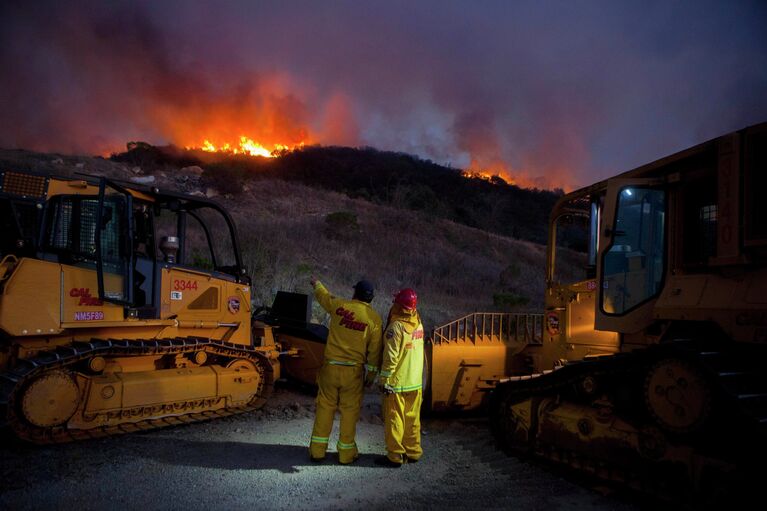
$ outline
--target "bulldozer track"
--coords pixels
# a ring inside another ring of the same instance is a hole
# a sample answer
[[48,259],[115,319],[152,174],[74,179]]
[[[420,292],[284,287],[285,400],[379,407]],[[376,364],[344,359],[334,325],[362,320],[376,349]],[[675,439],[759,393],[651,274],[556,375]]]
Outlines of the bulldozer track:
[[523,399],[534,396],[547,395],[572,388],[582,382],[585,377],[590,376],[594,378],[639,376],[653,363],[666,358],[671,358],[690,362],[700,369],[706,377],[716,400],[721,404],[729,405],[745,423],[767,435],[767,376],[759,362],[767,352],[767,348],[748,346],[741,347],[756,352],[748,357],[739,356],[730,349],[722,347],[716,349],[705,344],[686,340],[680,340],[652,346],[642,350],[573,362],[550,372],[501,380],[498,385],[506,396],[515,399]]
[[[491,404],[491,424],[496,437],[507,451],[526,452],[560,464],[565,464],[581,472],[663,498],[668,498],[679,489],[662,480],[664,473],[651,470],[630,471],[623,467],[616,467],[596,458],[590,458],[582,452],[569,451],[560,446],[539,444],[527,450],[522,446],[507,445],[512,432],[504,430],[510,425],[503,420],[503,407],[532,398],[558,397],[565,401],[569,399],[585,403],[588,399],[583,396],[581,389],[586,378],[599,382],[630,382],[646,385],[645,375],[648,369],[662,360],[678,360],[695,366],[705,378],[714,412],[707,432],[693,431],[666,431],[668,438],[681,444],[688,444],[697,449],[705,450],[710,442],[705,441],[711,434],[729,436],[727,446],[734,448],[733,452],[723,449],[707,453],[715,457],[720,456],[737,466],[744,465],[764,454],[767,435],[767,377],[760,364],[767,348],[759,346],[725,346],[686,340],[676,340],[632,352],[572,362],[551,372],[509,378],[501,381],[494,392]],[[615,414],[636,423],[655,419],[648,411],[616,407]],[[690,488],[700,488],[701,481],[689,481]],[[598,396],[603,388],[593,394]],[[750,356],[743,356],[744,349]]]
[[[223,341],[192,337],[181,337],[168,339],[134,340],[112,339],[92,339],[88,341],[75,341],[70,344],[39,353],[35,358],[17,360],[14,368],[0,374],[0,410],[11,428],[20,438],[39,444],[59,443],[87,439],[99,438],[133,432],[202,421],[257,410],[264,405],[273,388],[273,373],[271,364],[265,354],[250,347]],[[163,416],[88,429],[68,429],[64,426],[46,428],[31,425],[18,415],[16,400],[21,391],[38,376],[57,369],[66,368],[94,356],[112,356],[173,355],[196,352],[203,351],[210,354],[253,361],[261,374],[262,382],[259,392],[245,405],[220,409],[184,413],[185,409],[209,405],[218,399],[185,401],[156,406],[136,407],[119,411],[122,417],[131,418],[154,413]]]

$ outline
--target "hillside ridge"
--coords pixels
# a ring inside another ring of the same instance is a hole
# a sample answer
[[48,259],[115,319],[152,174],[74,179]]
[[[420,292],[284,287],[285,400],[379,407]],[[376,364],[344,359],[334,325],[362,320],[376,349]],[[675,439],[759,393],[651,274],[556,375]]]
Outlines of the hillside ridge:
[[198,166],[204,169],[203,182],[223,192],[235,193],[250,179],[279,179],[298,182],[317,188],[339,192],[354,198],[361,198],[375,203],[392,205],[398,208],[424,212],[430,215],[518,239],[546,243],[548,215],[556,201],[563,194],[562,190],[525,189],[508,183],[498,176],[485,176],[438,164],[409,154],[379,150],[368,147],[358,148],[331,146],[310,146],[280,153],[276,158],[256,157],[226,153],[210,153],[199,150],[187,150],[173,146],[157,147],[141,142],[130,142],[126,152],[111,155],[112,160],[147,169],[156,168]]
[[[4,169],[28,170],[71,177],[79,173],[150,184],[159,188],[212,197],[230,211],[236,223],[244,260],[253,279],[253,306],[269,305],[278,290],[310,293],[309,279],[313,274],[340,296],[351,296],[351,284],[364,277],[373,281],[378,291],[373,306],[384,315],[388,309],[392,294],[402,287],[414,287],[419,295],[419,303],[427,329],[474,311],[487,310],[504,311],[541,310],[544,288],[545,246],[472,227],[425,212],[406,209],[304,184],[295,180],[278,179],[270,176],[244,176],[235,193],[214,189],[205,177],[212,171],[208,167],[190,166],[179,168],[166,164],[159,167],[142,167],[104,158],[35,153],[21,150],[0,150],[0,164]],[[322,319],[325,315],[317,308],[315,318]]]

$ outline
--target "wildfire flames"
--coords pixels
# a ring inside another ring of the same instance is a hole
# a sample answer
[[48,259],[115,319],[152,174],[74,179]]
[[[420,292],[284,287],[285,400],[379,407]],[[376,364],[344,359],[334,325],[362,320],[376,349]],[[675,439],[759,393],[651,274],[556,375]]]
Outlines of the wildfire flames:
[[271,150],[259,143],[254,141],[250,138],[243,135],[239,137],[239,142],[236,146],[229,143],[215,144],[206,138],[200,146],[186,146],[186,150],[201,150],[207,152],[217,152],[233,154],[239,154],[272,158],[278,156],[282,153],[300,148],[304,146],[304,141],[291,146],[280,144],[272,144]]
[[486,171],[469,169],[461,172],[462,177],[480,179],[496,184],[502,181],[508,184],[517,185],[516,180],[506,173],[499,173],[497,172],[493,173]]

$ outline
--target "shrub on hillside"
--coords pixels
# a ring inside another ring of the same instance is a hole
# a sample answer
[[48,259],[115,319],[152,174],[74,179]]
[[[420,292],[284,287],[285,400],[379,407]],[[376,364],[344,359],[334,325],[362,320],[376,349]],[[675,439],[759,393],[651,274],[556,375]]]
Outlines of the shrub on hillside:
[[225,165],[212,165],[204,169],[201,182],[205,188],[211,188],[216,190],[221,194],[236,194],[242,192],[245,181],[249,175],[242,169]]
[[325,216],[325,232],[328,237],[334,239],[350,239],[354,237],[358,234],[360,229],[356,213],[345,211],[336,211]]
[[505,268],[500,274],[499,280],[502,287],[508,289],[515,285],[515,281],[519,278],[521,274],[521,270],[518,264],[512,263]]

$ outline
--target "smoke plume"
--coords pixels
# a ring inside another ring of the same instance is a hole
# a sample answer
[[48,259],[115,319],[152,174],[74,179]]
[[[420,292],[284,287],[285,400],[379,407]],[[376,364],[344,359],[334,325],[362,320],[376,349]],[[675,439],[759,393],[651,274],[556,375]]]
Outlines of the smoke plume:
[[209,2],[147,0],[126,2],[3,2],[0,15],[0,147],[101,155],[124,149],[126,141],[141,140],[156,144],[201,145],[205,139],[219,146],[246,136],[266,146],[306,144],[368,146],[411,153],[443,164],[501,175],[524,186],[575,188],[734,129],[767,119],[767,8],[760,2],[525,2],[488,1],[477,3],[439,0],[376,2],[243,1]]

